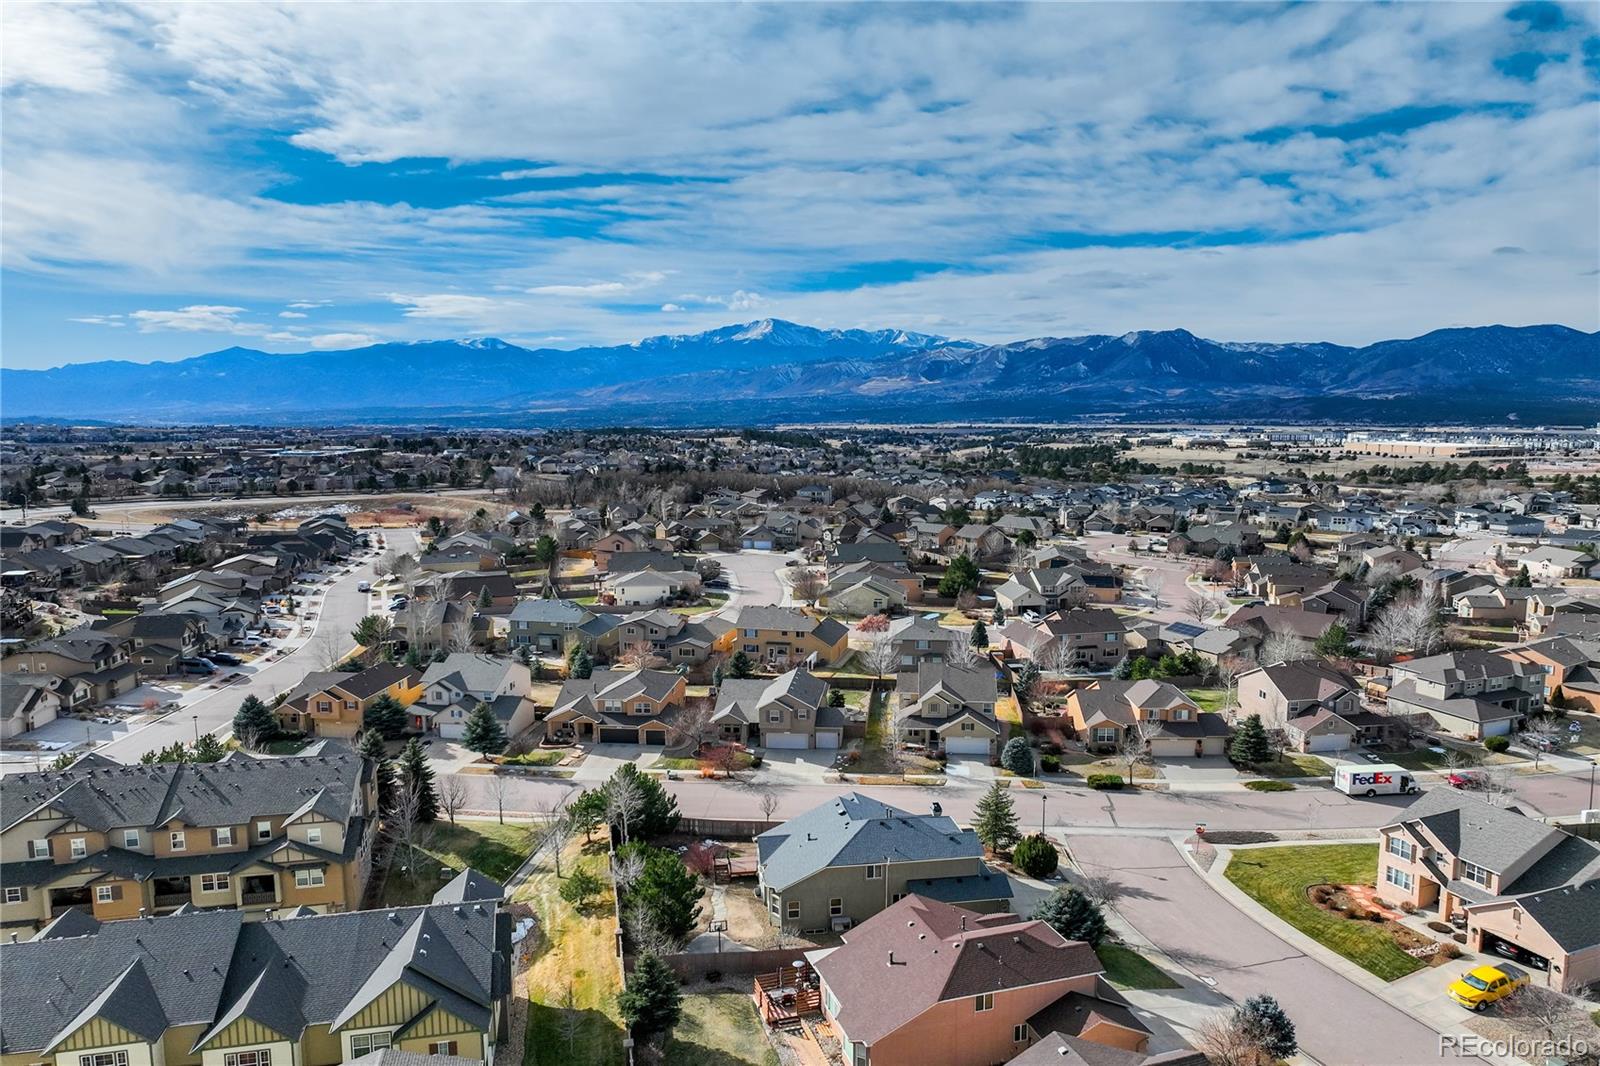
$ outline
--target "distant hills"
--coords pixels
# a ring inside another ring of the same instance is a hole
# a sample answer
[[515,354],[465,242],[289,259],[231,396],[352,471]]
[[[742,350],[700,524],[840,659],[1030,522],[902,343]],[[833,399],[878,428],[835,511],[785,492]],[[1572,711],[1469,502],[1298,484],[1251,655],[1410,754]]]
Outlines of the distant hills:
[[1519,420],[1525,423],[1591,421],[1600,418],[1600,336],[1557,325],[1453,328],[1357,348],[1325,343],[1231,343],[1203,339],[1184,330],[1034,339],[991,345],[895,330],[822,330],[772,318],[697,334],[653,337],[628,345],[569,350],[524,348],[493,339],[389,343],[342,351],[273,354],[237,347],[168,363],[92,362],[44,370],[0,369],[0,413],[8,423],[32,418],[216,423],[441,422],[487,425],[599,424],[726,425],[828,419],[909,420],[1105,418],[1444,422]]

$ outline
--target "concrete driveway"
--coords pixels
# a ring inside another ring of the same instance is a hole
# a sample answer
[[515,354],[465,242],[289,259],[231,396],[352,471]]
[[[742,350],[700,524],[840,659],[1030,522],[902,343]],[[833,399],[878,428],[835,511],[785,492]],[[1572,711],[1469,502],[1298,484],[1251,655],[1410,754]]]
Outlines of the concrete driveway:
[[950,755],[946,764],[946,775],[962,778],[976,784],[981,784],[986,787],[996,779],[996,768],[989,764],[986,756]]
[[763,760],[762,771],[765,777],[765,783],[773,785],[806,784],[821,784],[825,773],[833,768],[839,751],[826,749],[778,749],[762,748]]
[[1159,759],[1157,763],[1165,780],[1175,789],[1186,787],[1209,787],[1225,784],[1236,784],[1243,780],[1236,769],[1225,757],[1212,756],[1199,758],[1177,758]]
[[1115,907],[1128,923],[1180,964],[1236,1002],[1263,992],[1277,997],[1295,1023],[1302,1050],[1325,1066],[1418,1066],[1445,1061],[1483,1061],[1441,1052],[1439,1032],[1390,1004],[1390,989],[1375,977],[1368,987],[1351,982],[1255,923],[1212,890],[1166,838],[1077,835],[1067,841],[1077,862],[1089,872],[1110,876],[1123,888]]
[[638,745],[620,744],[597,744],[590,749],[583,762],[574,773],[573,781],[586,784],[600,783],[608,779],[616,769],[627,763],[637,763],[642,768],[651,763],[664,752],[660,747],[642,748]]

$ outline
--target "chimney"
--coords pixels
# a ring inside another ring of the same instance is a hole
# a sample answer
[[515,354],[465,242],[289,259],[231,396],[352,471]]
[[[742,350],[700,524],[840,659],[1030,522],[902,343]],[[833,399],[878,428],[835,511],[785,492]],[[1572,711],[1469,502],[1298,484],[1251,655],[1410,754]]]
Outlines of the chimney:
[[934,817],[942,816],[942,805],[939,801],[934,801],[931,806],[931,812]]
[[892,949],[888,951],[888,965],[893,967],[896,963]]
[[960,918],[960,928],[962,932],[966,931],[967,925],[967,920],[964,914]]

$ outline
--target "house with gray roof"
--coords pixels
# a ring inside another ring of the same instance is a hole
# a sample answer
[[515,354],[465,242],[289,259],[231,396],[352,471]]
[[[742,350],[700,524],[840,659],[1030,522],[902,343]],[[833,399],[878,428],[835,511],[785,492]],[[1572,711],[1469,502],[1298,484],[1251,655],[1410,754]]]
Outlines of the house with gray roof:
[[895,732],[902,742],[942,751],[950,755],[977,755],[992,760],[997,756],[1002,731],[995,714],[998,686],[994,667],[984,660],[969,669],[947,662],[923,662],[913,671],[898,674],[895,693]]
[[1474,740],[1493,735],[1507,735],[1519,729],[1527,717],[1543,709],[1545,666],[1484,649],[1468,649],[1393,664],[1392,683],[1387,696],[1390,715],[1422,715],[1443,731]]
[[514,606],[509,616],[509,644],[516,649],[526,647],[539,654],[563,654],[572,635],[594,615],[587,608],[571,600],[553,599],[522,599]]
[[982,860],[983,848],[972,830],[963,830],[936,808],[932,814],[916,815],[854,792],[838,797],[757,836],[759,891],[773,924],[790,931],[839,930],[860,923],[915,890],[976,911],[1002,910],[1013,894],[1007,878],[993,874]]
[[568,735],[578,740],[660,746],[689,739],[678,734],[677,717],[686,700],[687,679],[675,672],[650,669],[595,669],[589,678],[570,678],[564,682],[546,722],[552,735]]
[[841,709],[827,705],[828,684],[801,667],[772,678],[724,679],[716,694],[716,703],[706,731],[708,739],[730,740],[771,748],[790,749],[841,748],[846,715]]
[[277,919],[245,923],[239,911],[205,910],[104,922],[87,917],[54,924],[33,940],[0,944],[0,959],[8,989],[0,1049],[4,1056],[108,1066],[184,1061],[246,1066],[333,1066],[384,1050],[451,1057],[488,1066],[505,1037],[511,949],[509,916],[498,913],[495,901],[438,900],[430,905],[324,915],[288,909]]
[[481,702],[489,705],[509,737],[525,731],[535,723],[537,707],[528,695],[532,684],[530,667],[510,658],[458,651],[431,665],[421,679],[423,695],[407,708],[412,728],[419,732],[435,732],[448,739],[459,739],[464,735],[467,719]]
[[1529,817],[1516,807],[1497,807],[1472,794],[1444,787],[1427,791],[1408,806],[1395,823],[1380,828],[1378,895],[1392,903],[1437,910],[1443,920],[1464,912],[1471,950],[1506,954],[1547,972],[1553,987],[1576,991],[1600,978],[1600,845]]

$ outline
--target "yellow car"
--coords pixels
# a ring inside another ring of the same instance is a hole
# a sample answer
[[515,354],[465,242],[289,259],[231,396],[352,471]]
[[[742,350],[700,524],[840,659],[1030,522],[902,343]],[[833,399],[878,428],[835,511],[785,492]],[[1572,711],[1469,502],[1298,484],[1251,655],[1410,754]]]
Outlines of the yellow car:
[[1491,1004],[1507,996],[1529,982],[1525,972],[1509,964],[1480,966],[1468,972],[1449,986],[1448,993],[1458,1004],[1475,1011],[1482,1011]]

